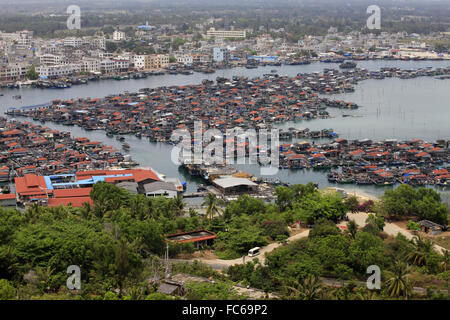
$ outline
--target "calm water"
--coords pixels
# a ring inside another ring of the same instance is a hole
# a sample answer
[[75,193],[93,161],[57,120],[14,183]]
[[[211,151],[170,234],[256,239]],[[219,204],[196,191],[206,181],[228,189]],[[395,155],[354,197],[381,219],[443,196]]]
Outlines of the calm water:
[[[291,127],[317,129],[332,128],[342,137],[350,139],[368,138],[373,139],[385,139],[389,138],[404,139],[416,138],[432,141],[439,139],[450,139],[450,80],[437,80],[431,77],[404,80],[392,78],[381,80],[366,80],[357,85],[356,92],[329,96],[327,97],[354,102],[363,107],[357,110],[328,109],[333,118],[328,119],[283,123],[279,128],[287,128]],[[326,68],[338,68],[337,64],[315,63],[309,65],[272,67],[272,66],[250,69],[240,68],[220,70],[213,74],[175,75],[152,76],[146,79],[121,81],[109,80],[100,81],[61,90],[25,88],[21,89],[0,89],[4,96],[0,98],[0,114],[10,108],[44,103],[57,99],[68,99],[82,97],[101,97],[126,91],[134,92],[141,88],[176,85],[198,84],[204,79],[215,80],[217,76],[231,78],[233,75],[251,77],[261,76],[277,68],[278,74],[294,76],[298,73],[319,72]],[[127,141],[131,147],[129,154],[144,167],[152,167],[169,177],[176,176],[188,183],[188,191],[195,191],[198,180],[193,180],[169,160],[172,146],[161,143],[151,143],[144,139],[139,139],[133,136],[127,136]],[[450,62],[441,61],[363,61],[358,63],[358,67],[377,70],[383,67],[399,67],[405,69],[412,69],[424,67],[448,67]],[[286,182],[297,183],[318,182],[321,187],[330,186],[323,171],[308,170],[280,170],[276,177]],[[97,141],[120,148],[121,144],[113,138],[109,138],[101,131],[88,131],[78,128],[47,123],[46,125],[59,130],[71,131],[74,136],[85,136],[92,140]],[[387,187],[357,186],[368,194],[377,195],[382,194]],[[259,176],[259,166],[244,165],[239,167]],[[353,185],[343,185],[350,191],[357,188]],[[15,100],[11,97],[18,94],[22,96],[22,100]],[[342,117],[342,114],[351,114],[357,117]]]

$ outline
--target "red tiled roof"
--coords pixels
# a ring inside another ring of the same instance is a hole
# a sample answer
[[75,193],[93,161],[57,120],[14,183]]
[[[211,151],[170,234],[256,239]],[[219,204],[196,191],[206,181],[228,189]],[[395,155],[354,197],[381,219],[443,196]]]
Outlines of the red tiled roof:
[[90,192],[92,188],[76,188],[72,189],[55,189],[53,192],[55,198],[66,198],[85,197],[89,197],[90,193]]
[[14,193],[10,193],[12,194],[0,194],[0,200],[5,200],[16,199],[16,194]]
[[53,207],[55,207],[61,205],[67,206],[70,204],[74,207],[82,207],[84,203],[88,203],[92,205],[94,203],[93,202],[90,197],[71,197],[69,198],[50,198],[48,201],[48,206]]

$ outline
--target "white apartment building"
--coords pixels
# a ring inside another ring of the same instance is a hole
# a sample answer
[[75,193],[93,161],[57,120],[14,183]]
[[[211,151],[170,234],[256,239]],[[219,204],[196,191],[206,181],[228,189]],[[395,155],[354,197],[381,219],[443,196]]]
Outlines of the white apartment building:
[[114,60],[116,70],[121,71],[127,71],[129,68],[129,64],[130,64],[128,59],[114,59],[113,62]]
[[100,61],[96,59],[90,58],[84,58],[81,63],[81,70],[85,72],[99,72],[100,70]]
[[106,74],[115,72],[116,70],[116,65],[115,61],[111,60],[102,60],[100,63],[100,68],[101,72]]
[[189,54],[177,54],[179,55],[175,55],[175,56],[177,63],[187,65],[193,64],[193,56]]
[[102,49],[106,49],[106,42],[105,38],[101,37],[103,38],[94,38],[90,40],[90,44],[95,47],[98,48]]
[[113,53],[105,52],[99,52],[99,57],[103,59],[111,59],[115,56],[114,55]]
[[220,48],[216,47],[214,48],[213,49],[213,61],[218,62],[226,62],[230,60],[230,50],[225,48]]
[[120,41],[125,40],[125,36],[126,38],[125,32],[119,31],[117,30],[113,32],[113,40],[116,41]]
[[70,38],[65,38],[63,41],[63,45],[65,46],[78,47],[82,45],[83,43],[82,39],[73,37],[68,37]]
[[37,68],[36,69],[36,70],[40,76],[40,77],[55,78],[73,75],[73,74],[78,72],[81,71],[81,65],[79,64],[64,64],[62,65],[57,65],[41,66]]
[[17,63],[13,64],[9,64],[4,66],[0,66],[0,81],[9,81],[18,80],[26,76],[26,74],[30,67],[30,65],[21,63]]
[[145,69],[146,55],[136,55],[132,57],[132,60],[135,68],[138,69],[142,70]]
[[40,64],[45,65],[53,65],[64,64],[62,63],[66,60],[64,56],[60,55],[49,54],[45,54],[40,57]]
[[246,32],[245,30],[241,31],[229,30],[214,30],[216,29],[212,27],[208,30],[206,35],[207,39],[216,38],[214,39],[234,38],[245,38],[246,36]]

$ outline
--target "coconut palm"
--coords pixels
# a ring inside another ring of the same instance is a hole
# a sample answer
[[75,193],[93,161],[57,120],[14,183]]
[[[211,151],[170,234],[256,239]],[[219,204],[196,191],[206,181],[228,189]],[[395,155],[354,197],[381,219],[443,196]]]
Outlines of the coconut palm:
[[351,238],[355,240],[356,234],[358,231],[358,226],[355,220],[353,219],[347,223],[347,231]]
[[450,252],[447,250],[443,250],[443,261],[441,261],[440,265],[440,269],[444,272],[450,269]]
[[323,289],[322,288],[321,281],[318,276],[309,276],[299,281],[294,281],[294,286],[289,286],[285,287],[290,291],[290,298],[297,300],[318,300],[322,297],[322,293]]
[[393,269],[393,272],[389,272],[389,277],[386,282],[387,286],[386,290],[390,297],[398,296],[405,296],[406,300],[411,290],[411,286],[408,280],[409,270],[408,272],[408,267],[405,263],[401,262],[396,262]]
[[184,208],[183,196],[181,194],[177,194],[177,196],[172,200],[174,201],[173,203],[175,208],[177,212],[177,214],[181,214]]
[[361,300],[376,300],[378,299],[377,294],[375,290],[370,290],[366,288],[360,288],[356,294],[356,299]]
[[212,220],[215,214],[222,214],[223,210],[222,209],[218,207],[220,201],[219,200],[216,196],[216,195],[212,193],[208,193],[203,204],[204,205],[206,205],[206,216],[211,220]]
[[426,264],[426,260],[429,255],[433,252],[433,245],[432,241],[428,239],[424,239],[420,236],[416,237],[412,241],[414,245],[414,249],[410,252],[408,253],[406,257],[408,261],[418,266],[422,266],[422,265]]

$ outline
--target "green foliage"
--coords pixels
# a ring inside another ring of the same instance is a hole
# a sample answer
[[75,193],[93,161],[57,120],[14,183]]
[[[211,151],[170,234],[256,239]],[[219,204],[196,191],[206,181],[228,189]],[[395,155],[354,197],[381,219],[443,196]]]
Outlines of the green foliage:
[[245,296],[239,295],[232,287],[231,283],[219,282],[215,283],[205,282],[188,282],[186,285],[187,292],[185,297],[190,300],[236,300],[245,299]]
[[8,280],[4,279],[0,279],[0,300],[9,300],[14,298],[15,297],[16,289],[10,284]]
[[381,199],[380,213],[390,217],[405,216],[416,216],[420,219],[426,219],[441,224],[448,224],[448,207],[442,201],[439,193],[432,189],[428,188],[420,188],[416,189],[409,185],[404,184],[393,190],[387,190]]
[[174,300],[175,298],[173,296],[157,292],[155,292],[148,295],[147,296],[145,300]]
[[351,196],[344,200],[344,202],[348,208],[351,212],[358,212],[359,202],[356,196]]
[[339,196],[335,194],[331,194],[321,195],[317,193],[313,193],[315,194],[310,194],[303,197],[301,202],[297,202],[294,206],[295,217],[301,221],[310,224],[314,223],[317,220],[322,218],[334,221],[336,222],[346,214],[348,209]]
[[411,220],[409,220],[407,224],[407,228],[410,230],[420,231],[421,229],[421,228],[420,224],[417,223]]
[[29,70],[28,70],[26,75],[27,79],[31,80],[35,80],[39,78],[39,74],[36,71],[36,69],[34,65],[32,65]]
[[356,270],[362,273],[366,271],[368,266],[373,265],[377,265],[381,267],[384,263],[384,248],[382,239],[376,236],[363,231],[356,234],[355,240],[350,244],[349,251],[349,260],[351,261],[350,265]]
[[289,233],[286,224],[281,221],[267,221],[262,224],[263,232],[262,234],[268,236],[273,240],[277,239],[280,236],[289,236]]
[[329,220],[321,219],[315,223],[313,227],[310,231],[308,237],[309,235],[309,238],[321,237],[325,237],[331,235],[338,235],[340,234],[340,230],[336,225],[336,224]]

